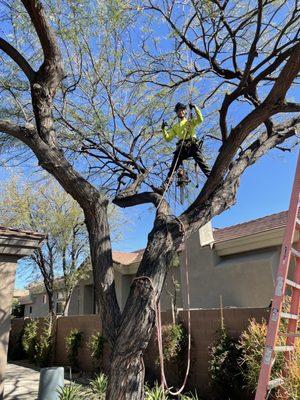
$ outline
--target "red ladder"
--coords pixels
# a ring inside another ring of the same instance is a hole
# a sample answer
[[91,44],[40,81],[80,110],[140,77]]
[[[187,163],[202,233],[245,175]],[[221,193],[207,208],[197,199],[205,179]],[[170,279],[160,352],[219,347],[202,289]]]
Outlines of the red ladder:
[[[300,291],[300,240],[293,245],[296,230],[300,231],[300,222],[298,215],[300,204],[300,154],[299,154],[294,182],[290,202],[287,221],[281,253],[279,267],[277,273],[275,288],[275,293],[273,299],[268,326],[265,348],[259,377],[255,400],[265,400],[270,390],[283,384],[291,354],[293,353],[295,338],[300,336],[297,332],[297,328],[299,319]],[[282,372],[282,378],[270,380],[271,370],[274,363],[277,352],[284,352],[285,362],[285,366]],[[288,325],[285,346],[276,346],[280,322],[282,318],[288,319]],[[286,289],[286,285],[292,288],[291,304],[289,312],[282,312],[282,307]],[[293,280],[288,280],[288,274],[291,256],[296,257],[296,265],[294,273]]]

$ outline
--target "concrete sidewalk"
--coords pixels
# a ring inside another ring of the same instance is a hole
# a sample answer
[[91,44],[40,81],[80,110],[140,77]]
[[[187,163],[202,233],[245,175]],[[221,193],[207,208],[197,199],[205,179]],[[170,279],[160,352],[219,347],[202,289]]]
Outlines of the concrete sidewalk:
[[39,375],[38,371],[28,367],[22,366],[15,364],[9,363],[6,368],[5,374],[4,389],[4,400],[36,400],[38,395]]

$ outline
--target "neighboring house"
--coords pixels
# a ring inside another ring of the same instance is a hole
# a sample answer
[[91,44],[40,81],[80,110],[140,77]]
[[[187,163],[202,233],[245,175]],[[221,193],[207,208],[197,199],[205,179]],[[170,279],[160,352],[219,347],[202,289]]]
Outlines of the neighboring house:
[[[278,266],[281,247],[288,212],[282,212],[244,223],[220,229],[212,229],[210,223],[191,236],[186,244],[190,282],[190,296],[192,308],[219,308],[221,301],[224,307],[265,307],[269,305],[274,292],[274,282]],[[117,297],[120,307],[124,307],[130,288],[131,282],[135,275],[143,254],[143,249],[132,253],[113,252],[115,279]],[[89,278],[81,281],[74,289],[66,315],[72,315],[91,314],[96,312],[94,298],[94,290],[92,273]],[[180,290],[177,294],[177,307],[185,309],[187,300],[184,268],[185,258],[185,251],[181,252],[180,259],[180,267],[173,267],[168,275],[161,299],[162,310],[171,309],[171,298],[174,293],[173,278],[180,283]],[[42,284],[37,291],[36,284],[29,287],[30,296],[20,300],[21,304],[25,304],[25,316],[35,317],[47,314],[47,299]],[[57,312],[60,308],[59,304],[64,301],[59,291],[55,297]]]
[[[130,289],[131,283],[134,277],[142,257],[144,249],[134,252],[113,252],[114,272],[117,299],[122,310],[124,306]],[[97,312],[95,303],[94,288],[92,274],[91,270],[87,278],[80,281],[77,286],[73,289],[69,304],[66,309],[65,315],[77,315],[94,314]],[[34,282],[28,286],[28,294],[18,298],[19,302],[25,307],[24,316],[34,318],[46,316],[48,312],[48,298],[46,294],[45,288],[42,282]],[[167,281],[165,290],[161,300],[162,309],[171,309],[171,299],[170,292],[174,292],[174,285],[172,281],[172,275],[177,281],[180,277],[180,271],[178,267],[174,267],[172,273]],[[54,295],[54,304],[57,315],[62,314],[64,306],[64,297],[63,278],[56,281],[56,289]],[[181,299],[180,297],[177,306],[182,307]]]
[[[278,267],[285,226],[287,221],[287,211],[275,214],[240,224],[220,229],[216,229],[212,232],[214,241],[211,246],[200,247],[197,233],[188,242],[188,256],[190,268],[190,284],[191,304],[192,308],[213,308],[220,307],[221,298],[224,307],[268,307],[274,293],[274,284]],[[186,305],[185,287],[183,286],[182,295],[183,305]],[[290,275],[295,265],[295,260],[291,259]]]
[[[26,295],[18,298],[21,305],[24,305],[24,317],[42,317],[47,315],[49,311],[48,298],[43,282],[34,282],[29,285]],[[64,306],[64,284],[62,279],[57,279],[55,283],[56,288],[54,292],[54,308],[57,314],[62,314]]]

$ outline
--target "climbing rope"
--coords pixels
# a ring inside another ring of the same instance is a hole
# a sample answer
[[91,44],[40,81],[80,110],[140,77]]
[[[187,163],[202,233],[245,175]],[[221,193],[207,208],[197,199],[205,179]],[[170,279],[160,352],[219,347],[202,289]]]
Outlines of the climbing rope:
[[[176,218],[181,225],[183,233],[182,243],[184,243],[185,253],[185,277],[187,292],[187,306],[188,338],[187,361],[187,365],[185,374],[182,386],[176,392],[172,392],[170,388],[167,383],[164,368],[164,361],[163,348],[162,333],[161,310],[160,302],[156,297],[155,302],[156,306],[155,307],[156,320],[157,336],[159,356],[160,361],[161,375],[161,385],[163,389],[163,400],[165,397],[165,388],[167,392],[173,396],[176,396],[182,393],[186,385],[190,370],[191,358],[191,328],[190,295],[189,273],[188,262],[188,258],[186,242],[185,237],[185,230],[184,225],[180,219]],[[140,276],[134,278],[132,282],[136,280],[144,279],[148,280],[151,286],[154,293],[155,293],[155,290],[153,282],[151,278],[147,276]]]
[[[188,344],[187,365],[185,374],[184,379],[182,385],[176,392],[172,392],[172,391],[168,385],[167,382],[164,369],[164,358],[163,351],[162,332],[161,311],[160,302],[157,303],[156,312],[156,319],[157,335],[159,355],[161,372],[161,383],[163,390],[163,397],[164,395],[164,389],[173,396],[177,396],[182,393],[186,385],[190,370],[191,358],[191,323],[190,300],[190,292],[189,277],[188,260],[187,249],[185,239],[185,231],[183,226],[184,237],[183,239],[185,246],[185,276],[187,292],[187,308],[188,330]],[[182,225],[184,224],[180,221]]]

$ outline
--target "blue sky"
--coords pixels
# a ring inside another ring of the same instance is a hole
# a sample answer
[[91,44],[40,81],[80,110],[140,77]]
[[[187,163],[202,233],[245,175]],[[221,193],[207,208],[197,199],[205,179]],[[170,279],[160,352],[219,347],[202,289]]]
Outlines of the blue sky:
[[[291,153],[274,150],[261,159],[253,166],[246,170],[242,177],[238,192],[236,204],[226,211],[213,219],[213,227],[223,227],[232,225],[288,209],[290,195],[292,187],[298,154],[296,150]],[[142,248],[146,245],[147,235],[151,229],[153,220],[153,211],[148,207],[140,206],[133,209],[126,210],[126,214],[131,222],[130,229],[126,226],[123,233],[124,239],[114,245],[115,249],[121,251],[132,251]]]
[[[242,177],[238,193],[236,205],[229,210],[218,216],[213,219],[213,226],[218,227],[228,226],[274,213],[286,210],[288,206],[297,157],[297,150],[292,153],[276,151],[271,152],[263,158],[255,165],[249,168]],[[154,215],[154,211],[148,206],[138,206],[124,211],[128,217],[130,223],[123,226],[123,240],[114,244],[114,249],[121,251],[132,251],[145,247],[147,240],[147,236],[151,229]],[[153,24],[153,29],[159,30],[162,41],[160,42],[161,50],[168,50],[169,40],[167,37],[168,29],[163,29],[162,24]],[[247,106],[238,104],[238,113],[233,113],[232,121],[242,118],[242,114],[247,112]],[[16,286],[21,288],[24,284],[24,278],[18,276]],[[0,178],[5,176],[5,171],[0,168]],[[296,90],[290,92],[291,97],[297,97]],[[201,84],[206,86],[208,82],[204,81],[199,85],[202,88]],[[133,43],[138,46],[139,42],[137,41]]]
[[[229,209],[213,219],[213,227],[223,227],[232,225],[288,209],[289,202],[295,171],[298,153],[297,149],[291,153],[273,150],[246,171],[242,177],[238,192],[236,204]],[[114,249],[120,251],[133,251],[145,247],[147,240],[147,236],[152,227],[154,213],[149,206],[142,205],[125,210],[126,215],[130,223],[123,228],[123,240],[114,244]],[[21,288],[29,282],[24,278],[24,273],[17,274],[16,287]]]

